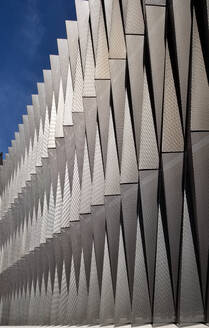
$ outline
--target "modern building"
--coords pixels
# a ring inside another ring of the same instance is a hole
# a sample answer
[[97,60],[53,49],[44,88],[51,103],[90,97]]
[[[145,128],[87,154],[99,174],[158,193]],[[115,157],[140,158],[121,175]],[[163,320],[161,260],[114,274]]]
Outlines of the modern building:
[[133,325],[178,323],[182,324],[207,323],[209,318],[209,92],[208,1],[176,0],[76,0],[77,21],[66,21],[67,39],[58,39],[58,55],[50,55],[51,70],[43,70],[43,82],[37,84],[38,94],[32,96],[32,104],[28,108],[0,169],[0,325]]

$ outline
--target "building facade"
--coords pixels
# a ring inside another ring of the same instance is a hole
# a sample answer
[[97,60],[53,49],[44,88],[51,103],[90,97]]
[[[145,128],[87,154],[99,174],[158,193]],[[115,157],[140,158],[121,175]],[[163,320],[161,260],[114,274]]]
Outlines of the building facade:
[[0,169],[0,324],[5,325],[81,325],[163,324],[174,323],[186,324],[208,322],[209,314],[208,301],[209,216],[209,102],[208,1],[174,0],[97,0],[83,1],[76,0],[77,21],[66,21],[67,39],[58,39],[58,55],[50,55],[51,70],[43,70],[43,82],[37,84],[38,93],[32,96],[32,105],[29,106]]

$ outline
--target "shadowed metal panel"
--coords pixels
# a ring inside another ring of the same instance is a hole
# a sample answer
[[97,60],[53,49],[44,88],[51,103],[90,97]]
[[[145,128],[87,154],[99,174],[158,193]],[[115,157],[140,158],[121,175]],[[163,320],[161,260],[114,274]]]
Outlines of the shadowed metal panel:
[[72,257],[71,267],[70,280],[68,297],[67,308],[67,317],[66,319],[68,323],[73,324],[77,323],[76,317],[77,301],[77,296],[76,277],[74,265],[74,257]]
[[158,170],[152,170],[148,171],[143,171],[139,172],[140,185],[141,203],[142,214],[144,231],[145,245],[146,256],[148,277],[150,298],[152,305],[153,293],[154,276],[155,260],[155,254],[157,235],[157,202],[158,177]]
[[178,275],[179,263],[180,239],[182,219],[182,208],[183,192],[182,188],[183,174],[183,153],[175,154],[170,153],[168,154],[162,154],[163,174],[164,185],[165,203],[167,220],[168,234],[170,248],[171,260],[172,274],[172,278],[174,290],[174,297],[176,300],[177,292]]
[[121,228],[120,227],[119,248],[118,256],[117,277],[116,285],[115,302],[115,313],[114,320],[116,324],[122,324],[130,322],[131,312],[131,307],[130,292],[128,283],[127,268],[126,262],[125,259],[125,250],[123,237]]
[[110,81],[108,80],[96,80],[95,83],[96,87],[96,91],[98,110],[99,131],[100,131],[101,146],[103,157],[104,168],[106,168],[107,153],[108,133],[109,121],[110,101]]
[[76,311],[76,316],[77,322],[81,323],[79,324],[84,324],[86,323],[87,307],[87,295],[86,276],[84,263],[83,250],[81,253],[81,263],[79,280],[78,291],[78,295]]
[[143,324],[151,322],[151,311],[149,295],[147,276],[145,264],[145,257],[142,242],[141,232],[139,224],[139,218],[137,218],[136,241],[135,263],[134,270],[133,296],[132,305],[132,320],[133,324]]
[[80,226],[81,240],[83,253],[85,269],[86,280],[87,290],[89,293],[89,286],[90,274],[91,262],[92,250],[93,234],[92,219],[90,215],[82,215],[80,219]]
[[66,320],[67,301],[68,294],[67,287],[65,271],[65,266],[63,261],[62,275],[61,288],[60,295],[60,299],[58,315],[58,323],[64,324],[63,325],[67,323]]
[[126,35],[127,52],[128,60],[128,64],[130,84],[131,93],[132,101],[134,128],[136,148],[137,156],[139,152],[141,124],[142,109],[143,89],[143,83],[144,79],[143,72],[143,68],[144,46],[144,36],[132,35]]
[[107,242],[107,236],[105,236],[104,257],[103,267],[102,282],[101,294],[100,309],[100,323],[103,324],[110,324],[114,322],[114,300],[112,284],[111,272],[110,265],[110,261]]
[[172,293],[171,280],[168,263],[168,259],[166,250],[165,239],[163,229],[161,213],[159,209],[158,220],[158,234],[157,239],[156,262],[155,278],[154,299],[154,304],[153,323],[169,323],[175,321],[174,308],[173,295]]
[[99,289],[98,278],[95,254],[94,245],[93,243],[92,251],[91,264],[90,277],[89,290],[87,306],[87,322],[90,324],[94,324],[99,323],[99,319],[100,301],[100,293]]
[[203,313],[203,307],[201,293],[200,289],[200,285],[194,248],[194,246],[190,220],[186,196],[184,198],[184,214],[183,218],[182,245],[181,269],[180,284],[179,321],[182,323],[192,323],[201,322],[204,320]]

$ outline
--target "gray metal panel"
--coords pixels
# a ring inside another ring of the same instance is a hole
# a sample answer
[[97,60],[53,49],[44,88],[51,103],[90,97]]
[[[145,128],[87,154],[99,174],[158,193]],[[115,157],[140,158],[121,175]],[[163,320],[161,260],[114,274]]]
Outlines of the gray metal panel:
[[[149,92],[146,73],[145,75],[144,80],[143,102],[142,113],[141,133],[140,138],[139,165],[139,169],[154,169],[158,168],[159,164],[159,158],[157,144],[156,136],[155,132],[153,119]],[[149,135],[149,138],[146,137]]]
[[73,172],[72,191],[71,205],[70,212],[70,221],[79,221],[79,217],[80,201],[80,182],[78,168],[78,166],[77,155],[75,151],[74,166]]
[[112,1],[111,16],[111,25],[109,35],[109,57],[113,59],[121,58],[125,59],[126,57],[126,50],[124,37],[122,21],[119,0],[114,0],[116,1]]
[[127,270],[129,283],[130,293],[132,299],[133,291],[134,271],[134,267],[136,247],[136,241],[137,219],[138,197],[138,183],[136,184],[132,184],[122,185],[121,188],[122,212],[124,235],[124,240],[126,255]]
[[75,149],[75,142],[74,131],[73,127],[64,127],[65,148],[66,159],[68,168],[68,171],[70,183],[70,187],[72,188],[73,174],[74,163]]
[[95,1],[92,0],[90,2],[90,9],[92,6],[91,13],[91,17],[92,27],[93,37],[94,49],[96,65],[95,72],[95,78],[98,79],[109,79],[110,77],[109,67],[108,56],[107,36],[106,35],[104,18],[102,9],[100,1],[96,1],[96,3],[98,6],[99,12],[95,13]]
[[174,23],[175,28],[176,44],[176,48],[178,61],[179,73],[180,86],[181,98],[182,111],[183,123],[185,129],[186,109],[187,100],[188,84],[189,61],[190,51],[190,45],[191,37],[190,39],[191,31],[191,1],[183,1],[173,0],[172,3]]
[[65,39],[59,39],[57,40],[59,56],[60,68],[61,75],[63,88],[64,95],[64,99],[66,95],[67,79],[68,73],[69,57],[68,42],[66,39]]
[[191,89],[191,130],[209,130],[209,114],[208,110],[209,98],[209,93],[208,80],[207,78],[203,55],[201,47],[200,39],[199,35],[195,12],[194,13],[193,28],[192,51],[192,67],[191,72],[192,70]]
[[37,136],[39,132],[40,122],[40,108],[38,95],[32,95],[33,113],[34,111],[34,121],[37,132]]
[[56,112],[56,108],[54,92],[53,91],[52,105],[50,119],[49,129],[48,140],[48,148],[52,148],[52,149],[56,147],[55,142],[56,125],[56,116],[57,116]]
[[79,279],[80,270],[81,252],[81,243],[80,226],[80,222],[76,222],[76,223],[71,225],[70,232],[70,238],[72,247],[72,251],[73,257],[72,255],[71,272],[72,275],[72,270],[74,270],[75,279],[74,277],[73,279],[70,278],[70,285],[71,283],[71,279],[73,284],[75,284],[76,281],[76,286],[78,291]]
[[48,109],[49,114],[49,118],[51,117],[51,113],[52,99],[53,90],[52,83],[52,77],[51,70],[43,70],[44,81],[46,96],[46,102]]
[[87,145],[86,139],[85,137],[84,154],[83,169],[81,187],[81,195],[80,210],[80,214],[84,214],[92,212],[91,211],[91,194],[92,190],[91,181],[91,176],[89,160]]
[[92,184],[92,200],[91,204],[94,205],[100,205],[104,204],[104,171],[103,167],[102,158],[101,148],[98,130],[98,128],[97,127],[96,136],[95,148],[94,159],[93,173]]
[[[84,113],[73,113],[73,115],[74,127],[73,127],[75,139],[74,138],[77,155],[78,164],[79,176],[81,182],[82,177],[83,165],[84,157],[84,153],[85,133],[85,120]],[[68,143],[67,142],[66,147],[68,147]]]
[[61,188],[62,196],[63,198],[64,189],[65,171],[66,164],[65,147],[65,142],[64,138],[57,138],[56,141],[57,160],[58,169],[59,173]]
[[209,222],[208,218],[209,212],[209,194],[206,181],[209,179],[208,165],[209,157],[209,132],[192,132],[191,135],[192,147],[194,183],[195,185],[194,192],[195,190],[195,202],[197,217],[197,231],[199,238],[199,257],[201,268],[201,274],[202,280],[203,290],[206,291],[207,276],[207,268],[206,264],[208,260],[209,234]]
[[155,277],[154,300],[154,304],[153,323],[155,324],[175,322],[174,303],[171,284],[171,280],[168,263],[168,259],[165,242],[165,236],[163,231],[163,227],[161,213],[159,209],[158,222],[158,234],[157,238],[156,261]]
[[145,4],[147,5],[160,6],[165,6],[166,4],[166,0],[145,0]]
[[92,37],[94,52],[96,56],[97,52],[98,40],[99,32],[99,24],[102,15],[102,6],[101,1],[99,1],[89,0],[90,18],[92,34]]
[[184,145],[183,134],[180,117],[180,113],[178,105],[176,92],[171,64],[170,56],[170,52],[168,48],[168,44],[166,44],[166,61],[165,76],[164,99],[163,121],[162,144],[162,152],[175,152],[184,150]]
[[80,51],[78,47],[76,59],[76,68],[75,77],[74,88],[73,99],[72,112],[83,112],[83,97],[82,99],[83,93],[83,77],[81,63]]
[[117,268],[118,256],[119,242],[120,220],[121,205],[119,204],[121,203],[120,196],[108,196],[105,200],[106,220],[107,234],[109,246],[111,269],[112,276],[112,280],[114,295],[116,290]]
[[202,298],[200,288],[200,283],[198,274],[197,265],[195,254],[194,245],[189,214],[186,196],[184,198],[184,215],[183,219],[182,244],[181,267],[180,286],[180,291],[179,314],[179,319],[180,323],[193,323],[200,322],[204,321],[203,309]]
[[134,183],[138,182],[138,170],[134,140],[133,135],[133,129],[131,121],[130,111],[128,97],[126,92],[125,109],[124,121],[123,138],[122,156],[121,165],[121,177],[120,182],[123,183]]
[[80,219],[80,225],[81,239],[83,254],[85,270],[86,282],[87,291],[89,292],[89,287],[90,273],[91,263],[92,249],[93,237],[93,233],[92,220],[91,215],[82,215]]
[[121,160],[122,153],[123,133],[124,123],[125,101],[125,77],[126,61],[124,60],[110,60],[110,64],[111,80],[112,87],[113,105],[115,121],[117,142],[119,156],[120,162]]
[[97,106],[96,98],[84,98],[83,101],[84,108],[85,114],[86,136],[87,134],[87,143],[89,155],[90,166],[91,170],[91,174],[93,174],[94,159],[96,134],[96,130]]
[[72,116],[72,112],[73,94],[72,77],[70,64],[68,64],[68,71],[66,89],[66,93],[64,107],[64,112],[63,125],[70,126],[68,125],[73,125]]
[[71,67],[72,77],[73,87],[75,84],[75,78],[77,61],[78,47],[78,32],[77,21],[66,21],[66,28],[68,41],[69,49],[70,63]]
[[137,155],[138,155],[139,151],[140,138],[141,124],[142,110],[143,88],[143,79],[144,81],[143,73],[143,69],[144,47],[144,36],[132,35],[126,35],[127,52],[128,60],[128,64],[130,84],[132,103],[134,123],[134,127],[135,139]]
[[58,138],[63,138],[64,136],[63,126],[64,116],[64,98],[63,89],[62,80],[60,79],[59,93],[58,100],[57,112],[56,119],[55,137]]
[[108,142],[107,151],[106,172],[105,173],[105,195],[113,195],[120,194],[120,183],[119,166],[117,152],[115,140],[114,130],[112,117],[112,113],[110,111],[109,128]]
[[104,246],[105,238],[105,207],[101,205],[102,206],[92,206],[92,214],[93,234],[94,242],[96,259],[98,276],[99,285],[100,291],[101,289],[102,282],[103,268]]
[[59,95],[60,81],[61,76],[60,67],[59,56],[57,55],[50,55],[50,61],[51,69],[52,81],[53,89],[55,97],[56,109],[58,106],[58,99]]
[[96,96],[95,85],[94,76],[95,68],[93,52],[92,42],[90,30],[89,29],[87,42],[86,57],[85,64],[83,69],[84,75],[83,94],[84,97],[94,97]]
[[165,7],[151,6],[146,6],[146,15],[147,23],[148,39],[150,55],[153,87],[154,94],[155,112],[157,129],[158,143],[160,142],[161,124],[163,93],[164,70],[165,54],[164,30],[165,28]]
[[86,55],[88,39],[89,27],[89,5],[88,1],[75,0],[77,18],[78,26],[79,36],[81,52],[82,65],[83,69],[84,69],[86,61]]
[[125,33],[128,34],[144,34],[144,22],[141,5],[141,2],[137,0],[124,0],[122,1],[123,9],[123,13],[125,29]]

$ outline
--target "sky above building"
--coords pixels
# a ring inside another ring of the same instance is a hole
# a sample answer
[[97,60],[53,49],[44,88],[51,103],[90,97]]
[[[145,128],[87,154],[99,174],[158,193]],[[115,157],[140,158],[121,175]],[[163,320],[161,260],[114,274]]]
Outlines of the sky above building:
[[0,38],[1,42],[0,53],[0,60],[1,64],[0,75],[0,152],[7,153],[15,132],[18,130],[18,124],[22,122],[22,115],[26,113],[27,107],[25,106],[32,104],[32,100],[31,95],[37,93],[37,82],[43,82],[43,77],[42,70],[50,68],[49,58],[49,54],[57,54],[57,38],[66,38],[65,20],[69,19],[76,20],[74,0],[0,0]]

